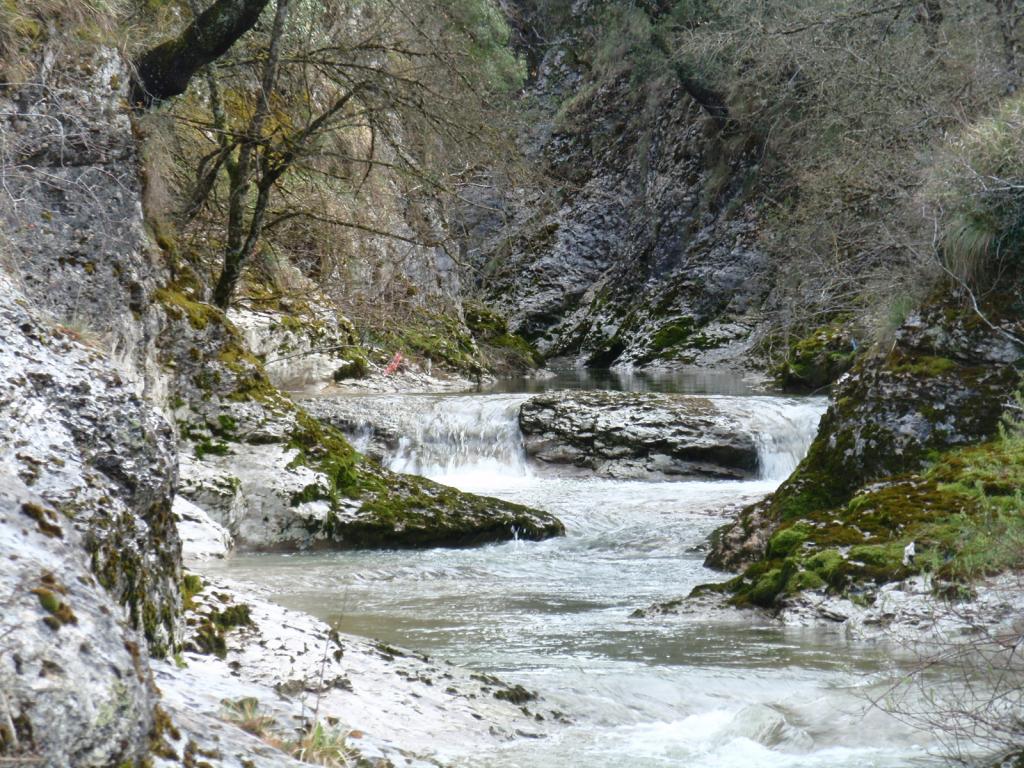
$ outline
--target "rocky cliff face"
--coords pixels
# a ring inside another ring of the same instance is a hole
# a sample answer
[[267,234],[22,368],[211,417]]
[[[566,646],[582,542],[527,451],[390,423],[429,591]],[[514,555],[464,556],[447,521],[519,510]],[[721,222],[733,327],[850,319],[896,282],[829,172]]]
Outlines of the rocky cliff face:
[[0,386],[0,538],[4,554],[0,579],[0,753],[33,756],[52,766],[133,764],[147,753],[155,700],[144,656],[166,653],[178,639],[180,545],[169,507],[176,471],[174,438],[168,423],[136,396],[103,356],[79,343],[61,326],[29,309],[30,302],[4,275],[0,279],[0,364],[4,373]]
[[0,528],[4,541],[0,625],[0,751],[57,766],[135,764],[145,757],[157,718],[146,658],[171,651],[180,640],[180,546],[170,507],[177,478],[176,438],[170,425],[141,393],[160,401],[166,382],[154,365],[160,315],[146,308],[162,274],[147,246],[142,220],[134,138],[121,104],[127,75],[122,61],[112,52],[101,51],[72,65],[44,54],[38,82],[2,94],[5,186],[0,207],[3,250],[0,260],[0,353],[3,375],[0,385]]
[[160,401],[162,380],[154,365],[155,339],[160,329],[160,315],[147,311],[153,291],[165,280],[165,271],[146,234],[142,214],[142,184],[138,162],[138,148],[124,104],[127,96],[127,72],[123,60],[113,51],[101,49],[77,61],[58,61],[56,49],[44,54],[36,82],[0,93],[0,117],[5,138],[0,157],[5,169],[4,195],[0,207],[0,263],[32,304],[86,342],[103,348],[136,390]]
[[[744,204],[744,189],[755,171],[756,153],[745,136],[725,134],[680,87],[670,72],[648,77],[626,69],[610,79],[591,76],[591,53],[579,42],[597,22],[592,3],[576,3],[565,27],[551,32],[551,42],[532,42],[538,68],[527,97],[535,119],[524,142],[529,155],[544,169],[543,191],[523,193],[501,203],[503,216],[471,220],[470,254],[483,269],[481,283],[489,299],[508,314],[512,328],[534,342],[547,356],[570,355],[592,365],[674,366],[739,362],[756,322],[752,314],[770,287],[770,264],[757,245],[753,213]],[[551,29],[550,20],[527,16],[533,29]]]

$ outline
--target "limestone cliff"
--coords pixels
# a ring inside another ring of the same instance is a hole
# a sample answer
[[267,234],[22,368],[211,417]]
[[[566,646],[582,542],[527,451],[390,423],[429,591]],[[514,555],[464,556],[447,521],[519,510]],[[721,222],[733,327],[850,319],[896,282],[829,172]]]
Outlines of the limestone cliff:
[[524,100],[531,121],[522,142],[528,157],[539,167],[542,179],[490,204],[501,212],[487,216],[470,213],[469,254],[482,271],[478,281],[488,298],[509,315],[512,328],[534,342],[547,356],[567,355],[593,366],[745,365],[760,303],[772,286],[771,263],[759,247],[753,213],[746,196],[757,165],[756,141],[741,132],[724,130],[685,90],[671,72],[637,73],[624,64],[612,73],[594,73],[596,54],[588,37],[600,24],[600,3],[577,3],[557,20],[553,10],[532,11],[519,3],[524,47],[535,61],[535,71]]

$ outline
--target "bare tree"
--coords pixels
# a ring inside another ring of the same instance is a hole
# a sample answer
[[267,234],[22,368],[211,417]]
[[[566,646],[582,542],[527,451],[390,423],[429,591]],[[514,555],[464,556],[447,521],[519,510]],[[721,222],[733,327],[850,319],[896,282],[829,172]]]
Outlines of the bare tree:
[[[338,200],[364,195],[383,176],[410,180],[405,204],[414,208],[418,198],[446,196],[472,175],[473,166],[503,142],[503,130],[488,114],[487,102],[520,83],[523,68],[507,47],[508,29],[491,0],[390,0],[372,7],[340,0],[324,3],[278,0],[273,23],[261,34],[254,34],[206,70],[205,93],[192,93],[174,111],[181,121],[184,200],[180,224],[209,233],[224,231],[221,265],[212,298],[217,305],[228,307],[245,266],[270,237],[279,243],[301,221],[348,228],[417,245],[440,243],[445,225],[432,214],[411,212],[415,232],[397,233],[367,217],[338,216]],[[221,239],[212,234],[201,238],[206,242]]]

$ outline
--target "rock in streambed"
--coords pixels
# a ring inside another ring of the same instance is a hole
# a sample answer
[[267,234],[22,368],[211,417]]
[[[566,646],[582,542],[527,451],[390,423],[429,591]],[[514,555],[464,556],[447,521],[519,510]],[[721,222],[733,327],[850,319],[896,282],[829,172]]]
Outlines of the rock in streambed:
[[691,477],[728,479],[752,477],[758,470],[758,451],[754,438],[735,415],[724,412],[709,398],[643,393],[587,391],[572,391],[537,395],[521,406],[519,421],[527,454],[535,461],[550,465],[566,465],[592,471],[599,475],[618,478]]

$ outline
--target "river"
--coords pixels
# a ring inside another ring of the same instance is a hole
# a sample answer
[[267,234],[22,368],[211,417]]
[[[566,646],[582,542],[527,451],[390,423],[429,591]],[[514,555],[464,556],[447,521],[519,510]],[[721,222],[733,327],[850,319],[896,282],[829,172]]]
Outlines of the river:
[[[600,380],[565,378],[473,394],[364,396],[368,412],[384,408],[402,422],[404,438],[388,460],[393,470],[418,473],[469,491],[485,493],[548,510],[565,521],[568,536],[539,543],[517,541],[469,549],[236,556],[211,570],[269,587],[280,603],[338,623],[344,631],[372,637],[493,674],[541,693],[547,706],[565,711],[572,722],[548,738],[515,740],[489,754],[465,754],[458,744],[438,744],[436,756],[447,764],[478,768],[530,768],[534,766],[727,768],[896,767],[941,764],[930,737],[903,725],[870,704],[898,671],[899,657],[892,648],[848,641],[822,628],[787,628],[744,611],[705,611],[678,616],[632,619],[634,609],[685,595],[694,585],[724,578],[702,566],[705,538],[737,508],[770,492],[793,469],[811,441],[826,400],[755,395],[734,379]],[[535,468],[526,460],[515,416],[527,390],[568,386],[655,389],[711,394],[722,409],[739,414],[760,445],[761,477],[750,481],[652,482],[606,480]]]

